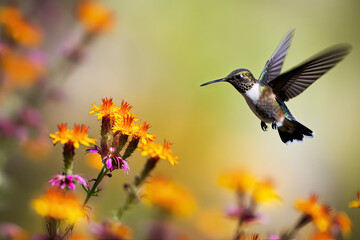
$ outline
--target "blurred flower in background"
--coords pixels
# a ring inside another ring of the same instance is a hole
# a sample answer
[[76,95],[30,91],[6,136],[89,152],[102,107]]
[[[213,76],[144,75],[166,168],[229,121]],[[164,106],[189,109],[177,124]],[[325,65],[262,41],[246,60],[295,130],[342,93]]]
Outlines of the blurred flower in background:
[[185,188],[174,182],[164,177],[152,177],[146,184],[143,191],[144,201],[148,204],[159,208],[166,212],[179,216],[187,216],[193,212],[195,208],[196,204],[194,197]]

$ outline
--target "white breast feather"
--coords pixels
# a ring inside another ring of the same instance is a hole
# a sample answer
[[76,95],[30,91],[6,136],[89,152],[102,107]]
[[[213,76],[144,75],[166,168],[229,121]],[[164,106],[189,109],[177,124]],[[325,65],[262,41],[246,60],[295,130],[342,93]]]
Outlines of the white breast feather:
[[254,103],[258,102],[259,98],[260,100],[261,92],[261,87],[259,83],[255,83],[251,89],[245,92],[245,95]]

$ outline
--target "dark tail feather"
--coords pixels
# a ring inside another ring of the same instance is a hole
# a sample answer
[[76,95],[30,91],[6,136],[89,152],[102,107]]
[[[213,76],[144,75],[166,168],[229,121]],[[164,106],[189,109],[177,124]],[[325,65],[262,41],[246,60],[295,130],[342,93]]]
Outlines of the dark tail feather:
[[300,123],[295,120],[290,120],[286,118],[285,119],[282,126],[278,128],[278,130],[281,140],[287,145],[293,142],[303,141],[304,137],[309,137],[311,138],[315,135],[312,130],[309,129]]

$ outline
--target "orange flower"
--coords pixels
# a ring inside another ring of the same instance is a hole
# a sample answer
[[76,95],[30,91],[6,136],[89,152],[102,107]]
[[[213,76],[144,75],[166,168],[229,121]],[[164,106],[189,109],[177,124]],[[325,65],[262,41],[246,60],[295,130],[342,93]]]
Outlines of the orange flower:
[[36,26],[29,23],[24,20],[19,10],[15,7],[11,6],[7,6],[0,10],[0,23],[4,25],[6,32],[16,41],[20,44],[27,47],[35,47],[39,45],[42,41],[43,36],[41,30]]
[[94,106],[90,109],[93,110],[89,112],[89,114],[93,114],[98,117],[96,118],[99,120],[106,116],[109,117],[112,124],[120,117],[118,113],[119,112],[118,108],[114,102],[113,104],[113,99],[111,98],[103,98],[102,101],[103,103],[98,106],[97,106],[94,104],[91,105]]
[[71,130],[67,129],[67,124],[65,123],[61,123],[63,124],[58,124],[57,126],[59,130],[60,131],[53,133],[55,134],[50,134],[50,137],[54,139],[53,142],[54,146],[57,142],[61,142],[59,143],[63,144],[67,143],[70,139],[71,138],[70,131]]
[[75,123],[73,131],[71,131],[71,140],[73,143],[75,148],[79,148],[80,143],[81,144],[85,146],[90,146],[90,144],[95,144],[96,139],[89,138],[87,134],[87,132],[89,128],[82,124],[81,126],[76,124]]
[[3,68],[5,74],[9,79],[12,84],[16,86],[28,86],[34,83],[43,75],[44,71],[44,66],[40,63],[35,61],[31,58],[19,54],[14,52],[10,49],[4,48],[0,57],[1,64]]
[[149,142],[155,141],[156,137],[157,136],[149,134],[147,131],[150,127],[150,124],[147,124],[145,121],[143,125],[137,125],[135,129],[135,131],[133,135],[135,138],[139,138],[140,140],[143,144],[147,144]]
[[80,21],[84,27],[84,28],[90,32],[95,33],[101,32],[107,30],[111,28],[113,24],[113,16],[111,12],[97,1],[85,0],[87,1],[81,1],[78,5],[77,13]]
[[136,118],[132,115],[128,114],[129,115],[124,116],[120,122],[119,120],[115,122],[113,127],[112,130],[114,132],[120,131],[123,134],[128,135],[132,135],[136,129],[135,128],[134,119]]
[[147,156],[148,154],[151,158],[158,159],[162,159],[167,160],[169,161],[171,165],[178,164],[178,157],[172,154],[172,152],[169,148],[174,144],[164,140],[164,144],[163,145],[152,142],[147,142],[146,144],[142,143],[139,144],[138,150],[142,151],[141,155],[143,156]]
[[350,202],[349,205],[350,208],[360,208],[360,190],[359,193],[358,191],[356,195],[357,199],[358,200],[352,201]]
[[51,217],[57,219],[67,219],[70,223],[74,223],[84,216],[84,212],[81,207],[77,200],[76,196],[69,192],[65,193],[55,188],[50,188],[46,194],[32,201],[32,205],[35,210],[39,215],[44,216]]
[[317,226],[320,231],[323,232],[327,230],[330,224],[331,220],[328,207],[327,207],[323,205],[319,205],[317,202],[318,197],[316,195],[312,195],[309,200],[305,200],[301,199],[295,202],[295,208],[304,214],[307,215],[311,216],[312,218],[313,223]]
[[154,177],[145,185],[144,190],[144,194],[146,203],[159,207],[168,211],[173,214],[182,216],[186,216],[190,214],[194,209],[196,205],[195,201],[193,197],[186,189],[174,182],[162,177]]
[[347,234],[350,232],[351,228],[351,222],[349,218],[345,213],[339,212],[340,213],[336,213],[332,218],[332,224],[333,226],[338,228],[342,233],[343,234]]
[[67,129],[67,124],[59,124],[58,127],[59,131],[54,133],[55,134],[50,134],[50,137],[54,139],[53,142],[54,145],[58,142],[62,143],[60,144],[65,144],[69,142],[69,141],[73,143],[74,148],[79,148],[80,144],[84,145],[85,146],[90,146],[90,144],[95,144],[96,139],[89,138],[87,134],[87,132],[89,128],[82,124],[83,125],[79,125],[75,124],[73,129]]

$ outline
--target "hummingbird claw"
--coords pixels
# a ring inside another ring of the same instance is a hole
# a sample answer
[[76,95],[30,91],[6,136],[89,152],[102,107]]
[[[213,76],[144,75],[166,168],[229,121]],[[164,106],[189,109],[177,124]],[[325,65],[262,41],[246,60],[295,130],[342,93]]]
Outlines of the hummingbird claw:
[[275,120],[272,124],[272,129],[276,130],[277,128],[277,126]]
[[264,121],[261,121],[261,127],[263,131],[267,131],[267,129],[268,127]]

